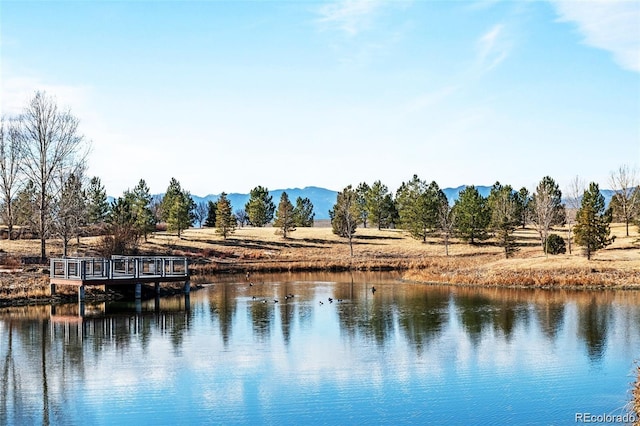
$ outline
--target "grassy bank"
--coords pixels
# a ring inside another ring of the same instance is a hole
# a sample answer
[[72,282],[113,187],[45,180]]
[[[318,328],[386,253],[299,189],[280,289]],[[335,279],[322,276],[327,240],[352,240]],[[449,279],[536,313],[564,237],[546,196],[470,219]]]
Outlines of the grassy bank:
[[[189,256],[192,260],[192,273],[198,275],[254,271],[267,272],[290,271],[391,270],[404,270],[404,279],[419,282],[465,285],[566,288],[640,288],[640,249],[636,243],[638,236],[635,229],[630,237],[624,236],[624,226],[615,224],[611,231],[617,237],[615,243],[606,249],[597,252],[591,261],[587,261],[576,246],[571,254],[546,256],[542,253],[536,231],[530,228],[515,232],[519,250],[513,258],[505,259],[501,248],[489,243],[473,246],[454,239],[447,257],[441,240],[435,238],[423,243],[398,230],[358,229],[354,241],[354,256],[350,257],[348,242],[332,233],[329,227],[299,228],[286,240],[276,234],[274,228],[240,228],[225,241],[211,229],[189,229],[179,239],[176,235],[163,232],[155,233],[139,246],[141,254]],[[5,272],[0,272],[0,302],[13,299],[46,298],[48,294],[47,265],[29,271],[20,267],[19,258],[33,256],[39,252],[39,242],[35,240],[4,241],[0,242]],[[95,256],[96,238],[82,238],[79,245],[71,245],[70,255]],[[49,256],[61,256],[61,246],[58,241],[53,240],[48,243]],[[556,229],[555,232],[566,237],[566,229]]]

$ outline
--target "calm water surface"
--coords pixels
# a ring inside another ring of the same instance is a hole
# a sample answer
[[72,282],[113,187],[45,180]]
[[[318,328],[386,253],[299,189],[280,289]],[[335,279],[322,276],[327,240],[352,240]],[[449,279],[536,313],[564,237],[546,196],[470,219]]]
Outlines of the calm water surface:
[[0,424],[102,425],[120,424],[575,424],[576,413],[625,415],[636,363],[640,354],[640,292],[580,292],[439,287],[400,283],[393,274],[291,274],[254,276],[250,287],[244,277],[212,278],[214,284],[190,295],[139,303],[87,304],[80,318],[78,305],[0,309]]

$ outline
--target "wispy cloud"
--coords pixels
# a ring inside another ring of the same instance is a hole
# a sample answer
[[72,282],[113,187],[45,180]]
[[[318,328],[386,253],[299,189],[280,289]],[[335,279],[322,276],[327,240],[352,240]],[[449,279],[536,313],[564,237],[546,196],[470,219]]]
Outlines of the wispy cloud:
[[353,37],[371,26],[373,18],[384,4],[383,0],[339,0],[325,5],[316,9],[319,16],[317,21],[323,28],[332,29],[337,29]]
[[557,12],[560,21],[575,23],[586,44],[598,48],[606,50],[612,53],[615,60],[622,68],[640,73],[640,3],[636,0],[579,1],[565,0],[550,0]]
[[507,57],[511,47],[511,43],[505,35],[505,28],[503,24],[496,24],[479,38],[476,43],[477,55],[477,64],[481,72],[489,71],[497,66]]

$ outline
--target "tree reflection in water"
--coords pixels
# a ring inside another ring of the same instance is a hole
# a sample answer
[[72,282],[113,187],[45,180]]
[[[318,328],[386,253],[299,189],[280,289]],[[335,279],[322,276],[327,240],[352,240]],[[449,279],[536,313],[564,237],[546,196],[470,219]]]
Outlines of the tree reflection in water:
[[[115,353],[125,369],[131,353],[155,359],[155,368],[168,369],[177,362],[216,363],[201,356],[217,357],[218,362],[228,362],[230,358],[218,354],[222,352],[234,353],[258,347],[267,354],[269,350],[308,354],[298,346],[324,338],[319,344],[330,355],[337,349],[344,356],[374,347],[383,354],[390,347],[403,351],[410,360],[429,358],[431,365],[449,366],[452,361],[435,349],[446,338],[453,342],[449,345],[456,352],[468,341],[476,350],[487,343],[500,347],[540,335],[539,344],[557,347],[563,339],[578,339],[584,349],[582,354],[589,363],[602,363],[615,342],[615,350],[636,357],[640,333],[640,294],[632,292],[584,292],[431,286],[398,282],[384,274],[353,274],[293,275],[292,274],[253,276],[256,285],[248,286],[244,277],[230,277],[191,295],[144,302],[136,309],[132,303],[114,303],[86,306],[84,318],[78,316],[79,306],[7,308],[0,311],[0,371],[2,375],[0,394],[0,424],[40,423],[45,424],[64,424],[65,412],[77,394],[76,385],[90,380],[107,356]],[[201,339],[194,345],[208,347],[208,351],[194,352],[192,339]],[[158,348],[166,340],[171,353],[158,353]],[[331,341],[333,329],[340,342]],[[106,368],[118,369],[117,365],[108,364]]]

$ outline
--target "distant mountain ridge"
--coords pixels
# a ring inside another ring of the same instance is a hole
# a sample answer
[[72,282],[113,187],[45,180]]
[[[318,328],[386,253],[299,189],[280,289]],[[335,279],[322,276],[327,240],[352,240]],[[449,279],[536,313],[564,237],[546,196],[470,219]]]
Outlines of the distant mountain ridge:
[[[286,192],[291,202],[295,205],[295,201],[298,197],[305,198],[309,198],[314,207],[315,219],[322,220],[329,219],[329,212],[333,207],[336,201],[337,191],[335,191],[324,188],[312,186],[301,188],[277,189],[269,192],[273,199],[274,205],[278,205],[282,192]],[[244,209],[245,204],[249,201],[250,195],[241,193],[231,193],[226,195],[231,203],[233,211]],[[465,189],[468,185],[462,185],[454,188],[442,188],[451,205],[458,199],[460,191]],[[220,194],[210,194],[203,197],[192,195],[194,202],[198,203],[218,200]],[[488,197],[491,190],[491,186],[475,186],[476,188],[483,197]],[[604,197],[607,207],[615,191],[604,189],[600,191]],[[164,194],[156,194],[153,196],[161,198]]]
[[[286,192],[291,202],[295,206],[296,198],[309,198],[314,207],[315,219],[329,219],[329,213],[336,201],[337,192],[328,189],[312,186],[302,188],[277,189],[268,192],[277,208],[282,193]],[[250,198],[250,194],[231,193],[226,195],[231,203],[233,212],[243,209]],[[197,203],[202,202],[217,201],[221,194],[210,194],[203,197],[192,195],[192,199]]]

